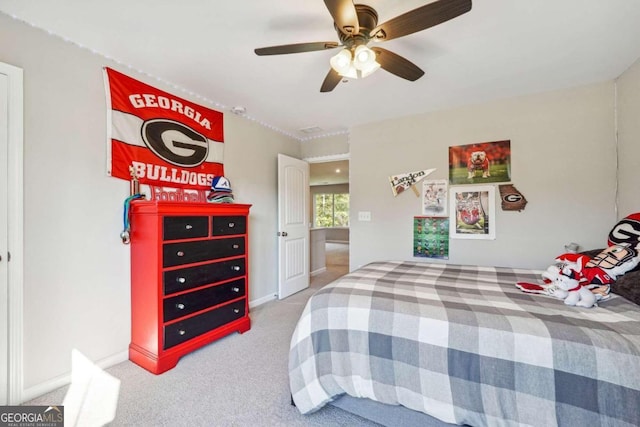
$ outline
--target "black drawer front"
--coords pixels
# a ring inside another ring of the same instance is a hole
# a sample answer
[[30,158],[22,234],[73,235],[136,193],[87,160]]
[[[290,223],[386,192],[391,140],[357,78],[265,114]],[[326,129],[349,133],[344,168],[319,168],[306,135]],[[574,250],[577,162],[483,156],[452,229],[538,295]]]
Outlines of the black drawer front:
[[174,324],[164,326],[164,341],[163,348],[167,349],[210,331],[226,324],[234,320],[241,318],[245,315],[245,301],[241,300],[227,305]]
[[165,322],[173,320],[178,318],[237,298],[245,295],[245,278],[242,279],[190,293],[177,296],[164,300],[163,307],[164,307],[163,316]]
[[168,267],[229,257],[241,255],[245,254],[245,241],[244,237],[238,237],[234,238],[220,239],[186,242],[170,243],[163,245],[163,267]]
[[212,219],[212,235],[217,236],[225,235],[244,234],[246,231],[246,216],[213,216]]
[[224,261],[215,263],[163,272],[163,282],[164,294],[167,295],[174,293],[217,282],[246,275],[246,263],[245,258],[239,258],[237,259]]
[[163,217],[163,240],[169,240],[206,237],[208,236],[208,217],[204,216],[175,216],[171,217]]

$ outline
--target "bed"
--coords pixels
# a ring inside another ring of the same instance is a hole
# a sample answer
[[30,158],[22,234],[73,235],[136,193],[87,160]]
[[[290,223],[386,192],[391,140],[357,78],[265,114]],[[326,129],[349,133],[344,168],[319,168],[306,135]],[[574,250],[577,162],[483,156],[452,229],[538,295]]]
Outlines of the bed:
[[323,287],[309,299],[292,336],[289,359],[289,378],[293,402],[302,414],[313,412],[344,397],[352,404],[359,402],[386,407],[407,408],[438,422],[479,426],[539,425],[638,426],[640,421],[640,309],[636,304],[618,295],[613,295],[597,307],[588,309],[565,306],[562,301],[546,296],[524,293],[514,286],[517,281],[540,281],[540,271],[520,269],[402,261],[373,262]]

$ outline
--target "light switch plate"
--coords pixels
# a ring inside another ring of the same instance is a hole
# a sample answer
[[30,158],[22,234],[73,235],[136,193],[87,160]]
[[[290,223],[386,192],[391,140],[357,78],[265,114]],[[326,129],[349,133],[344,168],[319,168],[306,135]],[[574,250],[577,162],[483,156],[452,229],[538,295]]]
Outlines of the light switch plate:
[[358,214],[358,220],[361,221],[371,221],[371,212],[367,211],[359,211]]

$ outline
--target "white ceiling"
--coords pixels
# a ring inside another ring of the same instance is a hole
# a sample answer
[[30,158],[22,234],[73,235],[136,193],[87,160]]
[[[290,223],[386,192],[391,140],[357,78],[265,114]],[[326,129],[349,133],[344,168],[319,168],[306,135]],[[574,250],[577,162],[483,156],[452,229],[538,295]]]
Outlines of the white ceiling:
[[[283,44],[320,41],[338,41],[330,14],[322,0],[242,0],[228,1],[196,0],[0,0],[0,11],[120,62],[120,70],[126,73],[128,67],[148,73],[151,85],[154,77],[182,88],[187,92],[177,94],[190,99],[197,95],[205,99],[192,99],[225,113],[235,106],[244,106],[249,118],[300,139],[346,131],[352,126],[390,118],[519,95],[582,85],[616,78],[640,56],[640,0],[474,0],[472,11],[427,30],[383,43],[384,47],[412,61],[427,73],[414,83],[380,70],[368,78],[339,84],[333,92],[320,93],[319,88],[329,69],[329,59],[337,50],[259,57],[253,53],[254,48]],[[380,23],[431,1],[427,0],[361,0],[377,10]],[[313,134],[302,133],[300,129],[318,126],[321,130]]]

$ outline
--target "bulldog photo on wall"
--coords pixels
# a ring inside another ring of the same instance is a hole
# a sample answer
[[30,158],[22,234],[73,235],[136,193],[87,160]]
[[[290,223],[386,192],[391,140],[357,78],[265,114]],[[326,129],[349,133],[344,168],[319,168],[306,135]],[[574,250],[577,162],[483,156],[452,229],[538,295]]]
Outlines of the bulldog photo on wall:
[[503,141],[484,142],[465,145],[449,146],[449,183],[453,185],[480,184],[507,182],[511,182],[511,155],[510,140],[501,140]]

